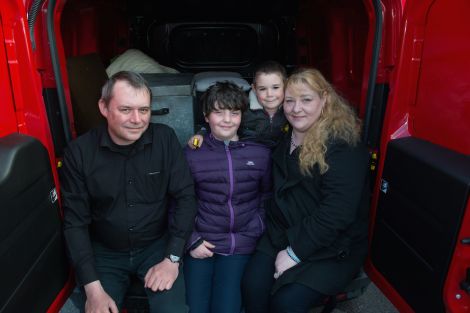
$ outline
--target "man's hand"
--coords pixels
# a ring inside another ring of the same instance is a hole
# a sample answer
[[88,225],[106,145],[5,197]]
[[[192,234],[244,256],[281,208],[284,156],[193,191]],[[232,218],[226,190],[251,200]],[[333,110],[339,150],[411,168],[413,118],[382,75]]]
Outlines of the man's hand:
[[275,263],[275,269],[274,278],[276,279],[283,274],[283,272],[298,264],[287,254],[287,252],[285,249],[280,251],[277,255]]
[[213,252],[210,250],[216,247],[212,244],[211,243],[204,240],[199,246],[194,249],[190,251],[190,255],[194,258],[202,259],[206,258],[211,257],[213,256]]
[[85,312],[88,313],[119,313],[118,309],[114,301],[104,290],[101,285],[100,281],[95,281],[85,285],[84,287],[86,295]]
[[179,263],[172,263],[167,257],[164,260],[150,268],[146,274],[144,279],[145,287],[150,289],[155,292],[157,291],[170,290],[173,284],[178,277],[179,269]]
[[188,141],[188,146],[192,149],[196,149],[201,147],[203,140],[203,136],[199,135],[193,135]]

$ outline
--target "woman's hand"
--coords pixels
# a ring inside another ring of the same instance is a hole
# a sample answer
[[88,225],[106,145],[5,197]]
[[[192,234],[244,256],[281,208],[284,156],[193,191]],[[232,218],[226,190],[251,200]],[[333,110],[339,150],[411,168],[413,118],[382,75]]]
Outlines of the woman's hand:
[[280,277],[283,273],[285,271],[293,267],[298,264],[288,255],[286,249],[280,251],[277,255],[275,262],[275,269],[274,278],[276,279]]
[[206,258],[211,257],[213,256],[213,252],[209,249],[211,249],[215,248],[215,245],[211,244],[211,243],[204,240],[199,246],[194,249],[190,251],[190,255],[194,258],[202,259]]

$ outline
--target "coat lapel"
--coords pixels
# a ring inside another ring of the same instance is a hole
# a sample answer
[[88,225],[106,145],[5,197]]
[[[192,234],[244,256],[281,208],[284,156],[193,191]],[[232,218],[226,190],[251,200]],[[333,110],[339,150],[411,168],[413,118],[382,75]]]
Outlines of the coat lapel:
[[[300,172],[298,165],[298,156],[296,151],[294,156],[289,156],[288,151],[290,144],[289,140],[290,136],[285,136],[283,140],[274,152],[272,156],[274,165],[277,169],[278,173],[274,170],[277,188],[276,188],[278,192],[283,192],[287,189],[301,182],[303,178],[303,176]],[[296,169],[293,172],[292,169]],[[289,173],[289,169],[291,170]]]

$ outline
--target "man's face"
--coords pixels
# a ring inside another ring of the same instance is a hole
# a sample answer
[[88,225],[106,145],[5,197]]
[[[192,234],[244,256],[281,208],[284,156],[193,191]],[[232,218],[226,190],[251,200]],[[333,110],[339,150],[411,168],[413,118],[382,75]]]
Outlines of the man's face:
[[150,100],[150,96],[146,89],[136,89],[130,86],[126,81],[117,81],[114,86],[113,91],[113,95],[108,105],[102,100],[98,101],[101,114],[107,119],[108,125],[108,131],[111,138],[116,145],[128,145],[133,143],[139,139],[148,127],[151,115]]

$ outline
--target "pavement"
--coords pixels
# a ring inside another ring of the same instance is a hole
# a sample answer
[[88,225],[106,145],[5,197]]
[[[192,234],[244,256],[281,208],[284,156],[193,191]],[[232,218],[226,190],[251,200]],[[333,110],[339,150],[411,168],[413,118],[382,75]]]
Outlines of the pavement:
[[[370,283],[364,293],[360,296],[356,298],[346,301],[338,303],[336,307],[331,313],[397,313],[399,312],[388,300],[374,284]],[[312,309],[311,313],[321,313],[322,307]]]

